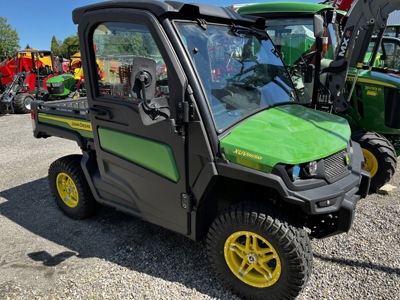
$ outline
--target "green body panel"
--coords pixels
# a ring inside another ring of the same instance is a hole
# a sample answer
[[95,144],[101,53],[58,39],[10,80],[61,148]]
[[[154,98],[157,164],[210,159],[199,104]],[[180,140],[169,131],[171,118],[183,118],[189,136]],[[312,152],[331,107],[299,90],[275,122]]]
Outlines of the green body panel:
[[177,183],[180,177],[173,153],[169,145],[141,137],[105,128],[99,128],[98,130],[99,138],[102,149],[148,169],[161,175]]
[[337,116],[306,108],[300,105],[285,105],[266,110],[250,118],[233,129],[231,133],[221,141],[221,146],[224,150],[225,157],[233,162],[266,172],[270,172],[277,163],[298,164],[327,157],[347,147],[347,143],[350,138],[350,128],[346,120]]
[[73,75],[68,73],[64,74],[63,74],[49,78],[47,81],[47,82],[52,83],[57,83],[64,82],[70,78],[73,78]]
[[38,121],[41,123],[53,125],[69,130],[78,132],[82,136],[89,139],[93,139],[92,127],[90,121],[83,120],[81,119],[68,117],[51,115],[52,114],[38,113]]
[[53,90],[50,87],[49,92],[52,96],[61,97],[66,97],[76,85],[76,80],[72,74],[67,73],[61,75],[55,76],[47,80],[46,84],[63,83],[64,88],[63,89],[61,94],[58,90],[60,89],[54,89],[58,92],[51,91]]

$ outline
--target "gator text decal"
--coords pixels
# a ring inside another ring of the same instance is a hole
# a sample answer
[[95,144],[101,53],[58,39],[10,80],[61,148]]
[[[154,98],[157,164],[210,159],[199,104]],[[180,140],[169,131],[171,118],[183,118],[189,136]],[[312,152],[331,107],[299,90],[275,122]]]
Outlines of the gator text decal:
[[233,153],[239,155],[239,156],[248,157],[253,159],[260,160],[262,159],[262,156],[261,156],[247,152],[242,150],[236,149],[235,149]]

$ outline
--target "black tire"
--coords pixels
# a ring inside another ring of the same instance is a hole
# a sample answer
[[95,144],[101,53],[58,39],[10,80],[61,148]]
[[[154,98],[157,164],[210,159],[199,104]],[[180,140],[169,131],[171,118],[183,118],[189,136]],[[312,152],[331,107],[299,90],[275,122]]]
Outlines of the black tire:
[[55,161],[49,166],[48,177],[50,189],[57,205],[65,215],[73,219],[84,219],[94,214],[100,205],[95,200],[91,192],[83,172],[80,163],[83,155],[70,155],[61,158]]
[[365,161],[364,169],[371,173],[370,192],[375,192],[386,183],[389,182],[395,172],[397,163],[397,157],[396,152],[392,144],[383,136],[374,132],[368,132],[360,131],[352,134],[352,139],[360,144],[362,149]]
[[[223,213],[215,220],[210,228],[206,241],[208,257],[217,276],[227,287],[240,296],[247,299],[293,299],[297,297],[306,284],[310,276],[312,268],[312,259],[311,244],[308,236],[305,231],[286,222],[283,217],[276,217],[271,210],[257,209],[251,205],[243,205],[239,207],[234,207]],[[264,275],[268,273],[269,279]]]
[[30,113],[31,107],[31,103],[34,99],[32,95],[25,93],[18,93],[20,94],[16,94],[13,100],[13,104],[14,112],[19,114],[23,114]]

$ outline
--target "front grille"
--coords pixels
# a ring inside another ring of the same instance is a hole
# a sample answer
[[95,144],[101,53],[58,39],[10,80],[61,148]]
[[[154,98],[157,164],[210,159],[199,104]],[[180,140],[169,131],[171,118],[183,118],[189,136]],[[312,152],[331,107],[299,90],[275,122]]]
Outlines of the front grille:
[[64,84],[60,85],[62,86],[56,87],[48,87],[48,90],[49,94],[54,95],[60,95],[64,93]]
[[345,158],[347,153],[346,149],[344,149],[324,159],[325,167],[325,173],[327,180],[331,180],[340,175],[346,172],[348,169]]

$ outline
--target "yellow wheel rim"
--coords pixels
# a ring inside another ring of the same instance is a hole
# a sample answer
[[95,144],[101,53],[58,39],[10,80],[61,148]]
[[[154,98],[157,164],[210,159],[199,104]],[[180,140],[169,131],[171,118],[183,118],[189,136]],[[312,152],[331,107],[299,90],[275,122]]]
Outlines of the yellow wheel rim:
[[59,195],[63,201],[67,206],[71,208],[75,208],[78,205],[79,201],[79,197],[77,189],[71,177],[65,173],[59,173],[56,179],[57,192],[58,190]]
[[278,254],[274,247],[264,238],[261,236],[252,232],[244,231],[236,232],[227,238],[224,247],[224,255],[227,265],[236,277],[248,285],[259,288],[264,288],[274,285],[278,280],[282,272],[281,262]]
[[378,161],[375,155],[374,156],[372,152],[363,148],[362,149],[363,155],[365,160],[365,164],[364,169],[370,173],[371,177],[374,177],[378,170]]

